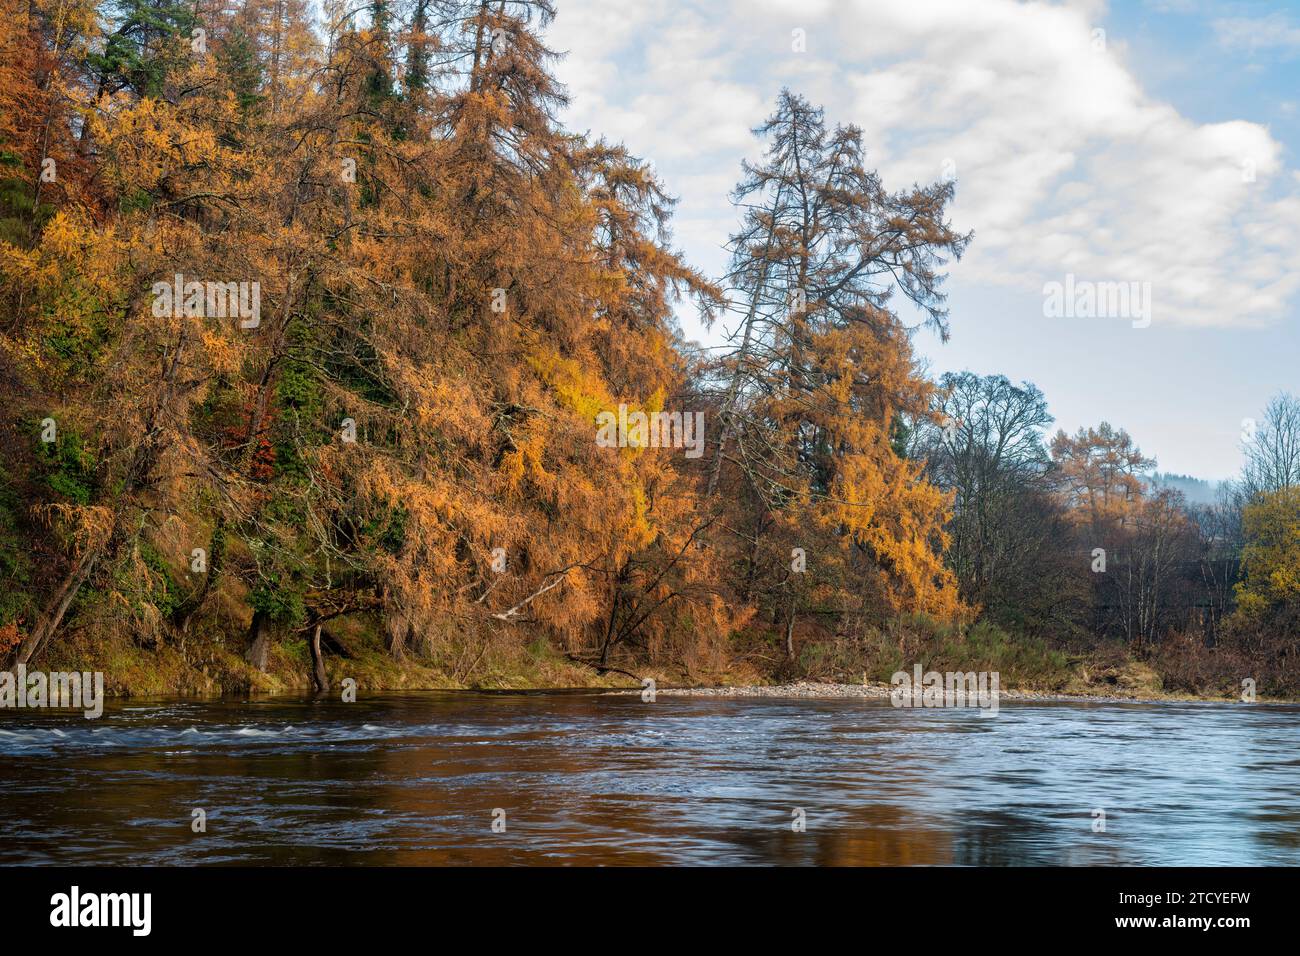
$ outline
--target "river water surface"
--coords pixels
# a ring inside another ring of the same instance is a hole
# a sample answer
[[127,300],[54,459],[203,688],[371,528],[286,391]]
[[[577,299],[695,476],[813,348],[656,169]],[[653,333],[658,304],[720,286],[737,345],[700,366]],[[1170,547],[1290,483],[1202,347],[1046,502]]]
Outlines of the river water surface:
[[[980,717],[975,710],[899,710],[880,700],[793,700],[615,696],[586,693],[493,694],[429,692],[370,696],[351,704],[299,700],[110,702],[100,720],[47,712],[0,710],[0,863],[211,864],[1043,864],[1300,864],[1300,707],[1278,705],[1003,702],[997,717]],[[193,832],[194,809],[206,813],[206,832]]]

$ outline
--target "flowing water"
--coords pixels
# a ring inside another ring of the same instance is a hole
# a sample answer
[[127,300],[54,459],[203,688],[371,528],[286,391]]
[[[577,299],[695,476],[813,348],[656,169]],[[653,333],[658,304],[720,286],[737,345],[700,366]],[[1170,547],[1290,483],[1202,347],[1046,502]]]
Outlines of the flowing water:
[[[369,696],[353,704],[299,700],[111,702],[99,720],[49,712],[0,710],[0,863],[491,864],[1300,864],[1300,706],[1231,704],[1003,703],[996,718],[969,710],[896,709],[881,700],[790,700],[615,696],[573,692],[522,694],[430,693]],[[206,813],[206,833],[192,829],[195,808]]]

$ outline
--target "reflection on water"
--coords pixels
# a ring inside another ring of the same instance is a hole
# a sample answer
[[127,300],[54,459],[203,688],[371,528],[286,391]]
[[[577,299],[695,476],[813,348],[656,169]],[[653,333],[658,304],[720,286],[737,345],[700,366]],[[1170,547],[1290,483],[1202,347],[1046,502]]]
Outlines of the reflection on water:
[[[651,864],[674,863],[869,865],[1300,864],[1300,707],[1194,704],[1004,703],[996,719],[967,711],[896,709],[881,701],[661,698],[649,705],[634,695],[425,693],[375,696],[352,704],[279,699],[232,702],[128,702],[109,706],[101,720],[26,711],[0,713],[0,863],[533,864]],[[207,833],[191,832],[192,809],[207,811]],[[493,808],[506,811],[506,833],[491,831]],[[806,833],[790,829],[795,807],[806,811]],[[1106,833],[1093,832],[1094,808],[1106,812]]]

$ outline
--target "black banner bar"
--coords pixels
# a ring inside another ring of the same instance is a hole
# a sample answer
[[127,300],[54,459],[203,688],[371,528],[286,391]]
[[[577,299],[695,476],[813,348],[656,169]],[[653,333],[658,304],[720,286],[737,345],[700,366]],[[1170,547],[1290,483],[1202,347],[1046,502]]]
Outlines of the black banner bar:
[[529,934],[555,939],[625,941],[644,933],[646,944],[661,944],[666,935],[681,935],[683,944],[701,926],[715,943],[720,927],[742,944],[788,934],[794,942],[817,927],[857,928],[866,940],[890,936],[958,945],[1039,932],[1053,944],[1097,937],[1183,940],[1194,934],[1228,945],[1259,929],[1284,930],[1295,914],[1283,912],[1295,874],[1285,869],[929,869],[668,868],[664,869],[194,868],[50,868],[0,870],[0,893],[5,901],[7,942],[77,935],[134,946],[197,941],[211,931],[224,936],[244,933],[259,942],[372,942],[396,932],[444,934],[459,927],[489,942],[524,942]]

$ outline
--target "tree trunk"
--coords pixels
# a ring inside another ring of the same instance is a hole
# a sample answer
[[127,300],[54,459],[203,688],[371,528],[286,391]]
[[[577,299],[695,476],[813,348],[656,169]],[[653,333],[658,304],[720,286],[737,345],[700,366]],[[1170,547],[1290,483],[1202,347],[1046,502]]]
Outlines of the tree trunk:
[[268,616],[264,611],[255,610],[249,631],[250,644],[245,656],[246,660],[258,670],[262,672],[266,671],[270,642],[270,635],[268,625]]
[[407,616],[399,611],[395,611],[387,616],[385,639],[385,647],[389,655],[395,660],[402,661],[405,657],[405,651],[408,640],[412,634],[413,628]]
[[197,592],[180,606],[174,619],[177,630],[182,637],[182,643],[188,632],[193,619],[203,607],[219,573],[222,556],[219,552],[218,543],[222,538],[225,524],[224,515],[218,514],[207,551],[208,557],[208,565],[201,584]]
[[27,664],[36,655],[50,635],[56,631],[64,616],[92,569],[102,548],[93,547],[87,549],[67,576],[58,590],[51,599],[44,614],[37,625],[21,644],[15,657],[14,664]]
[[794,643],[793,638],[795,618],[795,595],[793,589],[791,591],[786,622],[786,631],[785,640],[787,657],[789,661],[793,662],[795,658]]
[[[765,288],[771,263],[769,258],[776,228],[776,219],[774,214],[768,228],[763,253],[763,263],[759,280],[750,297],[750,302],[743,326],[742,341],[736,356],[736,366],[732,373],[721,409],[721,427],[716,451],[711,466],[705,497],[709,499],[713,498],[718,486],[727,443],[735,431],[733,418],[739,399],[744,367],[748,360],[753,336],[753,328],[760,299]],[[784,185],[779,183],[773,205],[778,208],[783,197]]]
[[118,508],[113,511],[111,530],[102,544],[87,547],[53,596],[36,627],[23,642],[15,656],[15,665],[28,663],[60,626],[63,618],[101,556],[107,552],[111,560],[116,551],[124,502],[129,502],[133,492],[145,482],[155,463],[158,444],[157,420],[166,406],[173,389],[179,362],[187,342],[186,332],[182,330],[163,377],[164,387],[146,421],[144,437],[134,450],[131,461],[124,475]]
[[329,691],[329,682],[322,654],[321,645],[322,626],[318,623],[314,630],[313,635],[309,642],[312,662],[312,680],[314,692],[318,694],[323,694]]

